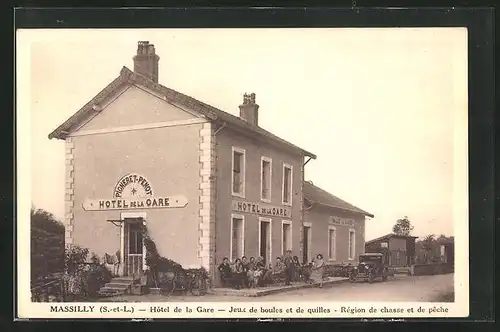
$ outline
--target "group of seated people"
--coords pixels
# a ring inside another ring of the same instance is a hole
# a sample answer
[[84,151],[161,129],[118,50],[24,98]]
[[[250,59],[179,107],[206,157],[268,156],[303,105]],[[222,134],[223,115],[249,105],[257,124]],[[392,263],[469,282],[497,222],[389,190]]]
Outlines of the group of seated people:
[[222,263],[218,267],[223,287],[230,287],[238,289],[245,287],[249,288],[256,287],[261,287],[283,281],[287,286],[293,282],[304,281],[309,282],[314,268],[311,263],[305,263],[301,264],[297,256],[292,256],[291,250],[288,250],[283,256],[277,257],[274,266],[270,263],[266,265],[263,257],[250,257],[249,259],[245,256],[238,258],[233,262],[230,262],[228,258],[224,258]]

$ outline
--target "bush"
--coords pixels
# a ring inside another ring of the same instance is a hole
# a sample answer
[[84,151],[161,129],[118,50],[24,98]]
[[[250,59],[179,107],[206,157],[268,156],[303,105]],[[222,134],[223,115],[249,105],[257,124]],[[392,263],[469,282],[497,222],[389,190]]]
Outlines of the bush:
[[203,280],[209,280],[209,275],[207,270],[203,267],[195,269],[184,269],[182,265],[170,259],[160,256],[157,250],[156,244],[154,242],[147,233],[147,229],[145,227],[143,237],[146,250],[146,264],[150,270],[146,272],[147,276],[147,287],[164,288],[169,287],[167,280],[168,280],[167,273],[170,272],[174,273],[179,282],[185,285],[189,279],[197,278]]
[[88,299],[97,297],[100,289],[102,287],[112,279],[112,274],[106,266],[100,262],[98,257],[94,254],[91,255],[90,262],[88,262],[89,249],[73,245],[67,248],[65,255],[65,264],[66,270],[63,278],[68,295],[74,300]]

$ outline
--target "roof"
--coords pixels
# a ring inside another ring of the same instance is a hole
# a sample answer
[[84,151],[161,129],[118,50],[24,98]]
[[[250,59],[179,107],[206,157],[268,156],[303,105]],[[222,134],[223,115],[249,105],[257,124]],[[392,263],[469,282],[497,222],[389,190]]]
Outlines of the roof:
[[392,233],[385,235],[365,242],[365,245],[372,243],[379,242],[377,241],[387,240],[391,238],[398,238],[415,239],[419,237],[415,236],[410,236],[400,235]]
[[359,254],[359,256],[383,256],[383,254],[381,253],[362,253],[364,254]]
[[316,204],[327,207],[364,215],[373,219],[374,215],[359,208],[339,198],[320,188],[316,186],[310,181],[305,181],[303,189],[304,198],[313,204]]
[[157,83],[125,67],[120,70],[120,75],[114,80],[78,111],[50,134],[49,138],[65,139],[66,135],[84,121],[92,116],[96,112],[95,108],[109,95],[113,93],[126,84],[132,84],[145,87],[165,97],[165,100],[182,105],[202,115],[212,121],[217,121],[228,125],[238,130],[248,133],[257,134],[283,146],[293,150],[311,158],[316,159],[315,155],[294,145],[255,125],[253,125],[242,119],[198,100]]
[[444,238],[439,238],[435,240],[440,244],[445,245],[450,244],[454,244],[454,238],[450,238],[442,239]]

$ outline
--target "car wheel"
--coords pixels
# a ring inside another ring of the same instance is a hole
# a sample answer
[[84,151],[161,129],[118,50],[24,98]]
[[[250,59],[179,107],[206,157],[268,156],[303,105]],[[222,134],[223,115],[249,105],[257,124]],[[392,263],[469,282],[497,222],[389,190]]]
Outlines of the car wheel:
[[368,277],[368,281],[369,283],[373,283],[374,281],[374,276],[372,272],[370,272]]
[[383,281],[387,281],[388,280],[388,276],[386,275],[385,274],[382,278]]
[[355,283],[356,281],[356,279],[354,275],[351,275],[349,276],[349,280],[351,283]]

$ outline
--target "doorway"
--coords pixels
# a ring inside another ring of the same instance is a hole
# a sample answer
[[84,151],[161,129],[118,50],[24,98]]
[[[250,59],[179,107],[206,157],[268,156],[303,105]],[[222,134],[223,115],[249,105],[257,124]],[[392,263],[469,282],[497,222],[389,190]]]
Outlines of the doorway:
[[309,250],[310,250],[309,243],[310,245],[311,235],[311,227],[309,226],[303,226],[303,237],[302,242],[303,246],[302,250],[303,256],[303,263],[308,264],[311,260]]
[[125,218],[123,226],[123,265],[124,276],[137,277],[141,276],[143,272],[144,256],[145,251],[144,247],[143,228],[143,218]]
[[260,227],[259,234],[260,232],[259,240],[260,244],[259,249],[259,256],[263,257],[265,266],[271,262],[271,221],[266,219],[267,220],[261,219],[260,222]]

